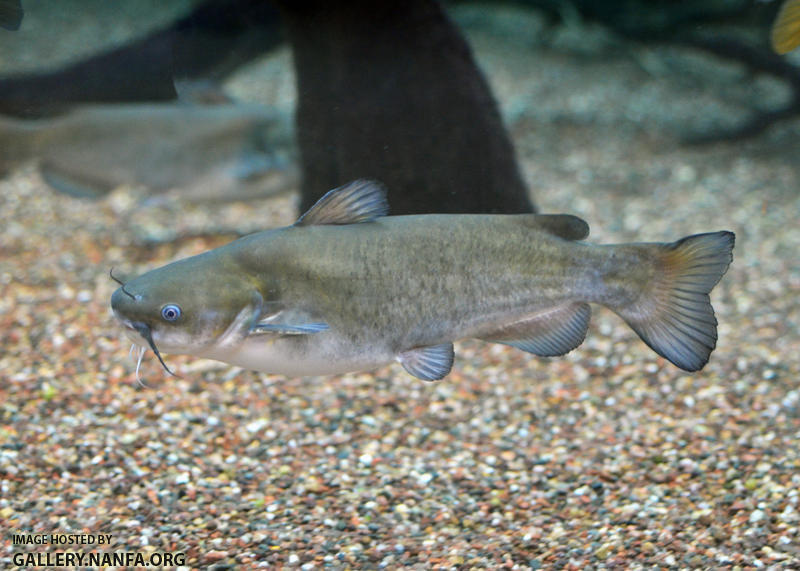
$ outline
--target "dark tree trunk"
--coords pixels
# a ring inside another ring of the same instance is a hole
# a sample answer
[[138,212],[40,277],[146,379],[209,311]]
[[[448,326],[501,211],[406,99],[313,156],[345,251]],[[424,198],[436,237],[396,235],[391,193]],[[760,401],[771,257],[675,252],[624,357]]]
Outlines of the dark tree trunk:
[[373,178],[387,184],[392,214],[439,212],[466,213],[520,213],[534,211],[516,162],[514,151],[487,83],[474,62],[469,47],[437,3],[432,0],[410,0],[402,2],[377,2],[373,0],[282,0],[280,4],[293,50],[298,89],[297,132],[302,164],[302,208],[309,208],[325,191],[356,178]]

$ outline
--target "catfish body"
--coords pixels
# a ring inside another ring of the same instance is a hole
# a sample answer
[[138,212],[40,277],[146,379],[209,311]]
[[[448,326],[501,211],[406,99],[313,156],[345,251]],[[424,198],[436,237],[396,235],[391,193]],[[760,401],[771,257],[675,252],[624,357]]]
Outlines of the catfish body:
[[[671,244],[633,244],[597,246],[578,241],[588,234],[588,225],[569,215],[426,215],[386,217],[381,187],[360,180],[327,195],[293,226],[251,235],[209,252],[156,269],[126,283],[111,297],[114,312],[129,328],[135,341],[155,349],[216,359],[250,369],[289,375],[314,375],[369,370],[397,359],[411,374],[428,381],[444,377],[452,367],[454,339],[473,338],[508,344],[541,356],[559,356],[577,347],[584,339],[590,315],[589,301],[606,305],[621,315],[653,349],[688,371],[703,367],[716,343],[716,321],[707,295],[730,263],[733,234],[726,232],[699,235]],[[177,308],[180,316],[169,322],[162,314],[165,307]]]
[[238,104],[200,105],[185,103],[157,103],[153,104],[102,104],[81,106],[61,116],[41,119],[20,119],[0,116],[0,146],[4,151],[0,161],[0,173],[28,160],[36,160],[46,182],[57,190],[79,197],[96,198],[123,184],[144,186],[156,193],[174,189],[183,198],[199,200],[224,200],[269,194],[284,188],[280,181],[295,177],[294,154],[289,120],[262,106]]
[[[326,374],[370,369],[389,362],[413,348],[439,346],[459,338],[487,336],[507,323],[571,301],[569,288],[563,288],[560,265],[574,274],[576,287],[588,281],[576,275],[586,271],[578,257],[550,233],[532,231],[526,221],[531,215],[420,215],[387,217],[363,225],[290,227],[238,241],[216,254],[233,258],[265,288],[263,297],[275,299],[304,317],[292,323],[326,323],[329,329],[310,335],[282,335],[265,346],[264,335],[250,335],[235,346],[209,350],[206,356],[248,368],[290,375]],[[523,248],[508,247],[526,241]]]

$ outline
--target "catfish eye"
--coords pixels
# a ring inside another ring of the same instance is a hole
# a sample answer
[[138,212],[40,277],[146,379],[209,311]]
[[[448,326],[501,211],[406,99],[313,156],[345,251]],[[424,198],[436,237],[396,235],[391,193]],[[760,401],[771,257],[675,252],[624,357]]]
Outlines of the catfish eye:
[[181,315],[181,310],[179,306],[174,304],[168,304],[163,307],[161,311],[161,315],[164,320],[172,322],[177,320]]

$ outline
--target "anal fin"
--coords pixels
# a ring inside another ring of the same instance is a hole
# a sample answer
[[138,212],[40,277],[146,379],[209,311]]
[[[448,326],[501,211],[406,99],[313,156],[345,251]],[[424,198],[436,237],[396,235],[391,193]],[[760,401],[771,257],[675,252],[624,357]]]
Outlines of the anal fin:
[[585,338],[591,313],[590,306],[586,303],[570,303],[545,310],[519,321],[511,323],[480,337],[482,340],[510,345],[538,356],[558,356],[566,354],[580,345]]
[[399,354],[397,360],[409,374],[426,381],[432,381],[439,380],[448,374],[452,367],[454,359],[454,350],[452,342],[438,345],[415,348]]

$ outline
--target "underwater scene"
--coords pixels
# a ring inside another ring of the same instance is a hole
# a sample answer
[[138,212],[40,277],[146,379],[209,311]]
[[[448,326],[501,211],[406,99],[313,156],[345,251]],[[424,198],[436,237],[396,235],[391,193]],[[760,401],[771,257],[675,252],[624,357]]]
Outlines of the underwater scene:
[[507,0],[381,2],[321,0],[0,0],[0,530],[0,568],[347,569],[797,569],[800,560],[800,0]]

